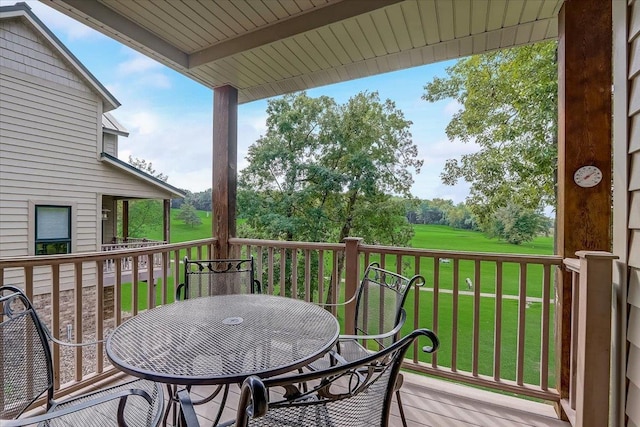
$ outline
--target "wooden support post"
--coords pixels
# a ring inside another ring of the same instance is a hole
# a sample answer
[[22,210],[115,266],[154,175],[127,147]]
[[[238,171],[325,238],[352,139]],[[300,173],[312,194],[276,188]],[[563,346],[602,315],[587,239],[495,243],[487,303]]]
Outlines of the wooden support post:
[[[610,251],[612,242],[611,229],[611,210],[612,92],[612,3],[599,0],[565,0],[559,14],[558,70],[559,74],[558,151],[557,252],[561,257],[573,257],[578,250],[591,250]],[[563,272],[558,276],[556,304],[556,351],[557,387],[562,399],[568,398],[570,382],[571,297],[571,273]],[[596,186],[587,188],[579,187],[574,181],[573,176],[577,169],[586,165],[598,166],[602,173],[602,181]],[[558,404],[556,408],[562,419],[567,417]]]
[[171,199],[164,199],[163,202],[163,240],[168,243],[170,243],[170,217]]
[[237,104],[238,94],[237,89],[231,86],[224,86],[214,89],[213,151],[212,190],[212,236],[217,238],[216,256],[220,258],[229,258],[230,254],[228,239],[236,235],[236,203],[237,181]]
[[[359,246],[363,239],[362,238],[348,237],[344,239],[346,245],[345,252],[345,300],[349,299],[357,292],[359,272]],[[345,333],[350,334],[355,334],[355,300],[345,306]]]
[[123,226],[122,230],[123,234],[123,239],[125,242],[128,240],[129,234],[129,201],[127,200],[123,200]]
[[612,316],[612,260],[619,258],[608,252],[598,251],[580,251],[575,254],[580,258],[579,288],[576,367],[576,426],[587,427],[609,426],[610,394],[611,320]]

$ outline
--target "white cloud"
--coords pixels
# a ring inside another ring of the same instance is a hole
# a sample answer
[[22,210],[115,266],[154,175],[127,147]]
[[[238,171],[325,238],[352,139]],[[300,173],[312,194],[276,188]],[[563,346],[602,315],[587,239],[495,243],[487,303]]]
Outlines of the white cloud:
[[122,76],[126,76],[132,74],[144,73],[150,70],[163,68],[163,66],[154,60],[150,58],[133,51],[130,51],[133,56],[129,59],[119,63],[116,68],[117,73]]
[[451,116],[455,114],[461,109],[462,105],[457,101],[452,99],[445,105],[443,111],[447,114]]

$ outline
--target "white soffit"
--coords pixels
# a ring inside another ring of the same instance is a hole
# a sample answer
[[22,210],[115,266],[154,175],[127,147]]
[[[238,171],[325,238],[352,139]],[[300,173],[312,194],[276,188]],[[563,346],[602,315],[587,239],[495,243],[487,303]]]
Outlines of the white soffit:
[[241,103],[295,91],[488,51],[557,38],[557,15],[564,0],[244,0],[137,0],[46,0],[46,4],[141,52],[211,88],[230,84],[238,89]]

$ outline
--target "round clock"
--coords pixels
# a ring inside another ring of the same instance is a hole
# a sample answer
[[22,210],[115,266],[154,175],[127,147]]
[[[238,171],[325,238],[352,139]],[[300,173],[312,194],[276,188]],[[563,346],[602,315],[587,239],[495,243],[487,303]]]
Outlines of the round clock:
[[574,180],[577,185],[581,187],[593,187],[600,183],[603,176],[601,171],[598,167],[590,165],[586,165],[588,166],[583,166],[576,170],[574,174]]

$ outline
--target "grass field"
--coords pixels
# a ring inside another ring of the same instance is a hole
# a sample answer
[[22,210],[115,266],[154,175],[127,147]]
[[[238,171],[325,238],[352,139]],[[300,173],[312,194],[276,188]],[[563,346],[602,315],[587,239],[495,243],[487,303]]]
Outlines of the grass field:
[[[453,229],[447,226],[431,225],[415,225],[411,246],[417,248],[473,252],[553,255],[553,237],[538,237],[532,242],[521,245],[514,245],[494,239],[488,239],[481,232]],[[527,305],[525,320],[525,338],[524,377],[525,383],[540,384],[541,313],[542,305],[535,302]],[[504,299],[501,306],[503,311],[500,367],[502,378],[514,380],[516,375],[517,332],[518,300]],[[495,298],[481,298],[480,307],[479,374],[492,376],[494,359]],[[461,294],[459,298],[457,336],[457,369],[470,372],[472,364],[473,297]],[[451,366],[453,341],[453,299],[451,294],[440,292],[439,297],[438,322],[437,333],[441,340],[441,346],[437,353],[438,363],[443,366]],[[432,287],[434,266],[432,259],[424,259],[421,264],[421,272],[426,278],[425,290],[420,292],[420,307],[418,326],[433,328],[433,293],[428,288]],[[196,227],[191,227],[173,219],[171,225],[171,242],[182,242],[209,237],[211,232],[211,216],[198,211],[203,223]],[[503,290],[506,295],[518,295],[519,285],[519,265],[506,262],[503,266]],[[527,270],[527,297],[542,297],[542,267],[530,266]],[[495,263],[481,262],[480,289],[483,293],[495,293]],[[453,289],[453,262],[439,264],[441,289]],[[474,262],[462,260],[459,265],[459,286],[462,291],[466,289],[465,278],[474,278]],[[404,334],[414,329],[413,294],[410,294],[404,306],[409,308],[407,321],[403,330]],[[138,306],[142,309],[147,306],[146,297],[146,284],[140,284],[139,289],[141,296]],[[553,352],[549,356],[549,384],[554,385]],[[420,361],[431,362],[431,356],[420,353]],[[131,306],[130,299],[123,298],[123,308]],[[173,285],[171,281],[167,287],[172,301]],[[160,239],[159,235],[149,235],[150,238]],[[177,210],[172,210],[172,219],[177,214]],[[123,296],[131,292],[124,288]],[[552,304],[550,316],[554,316]],[[550,345],[551,353],[554,347]]]

